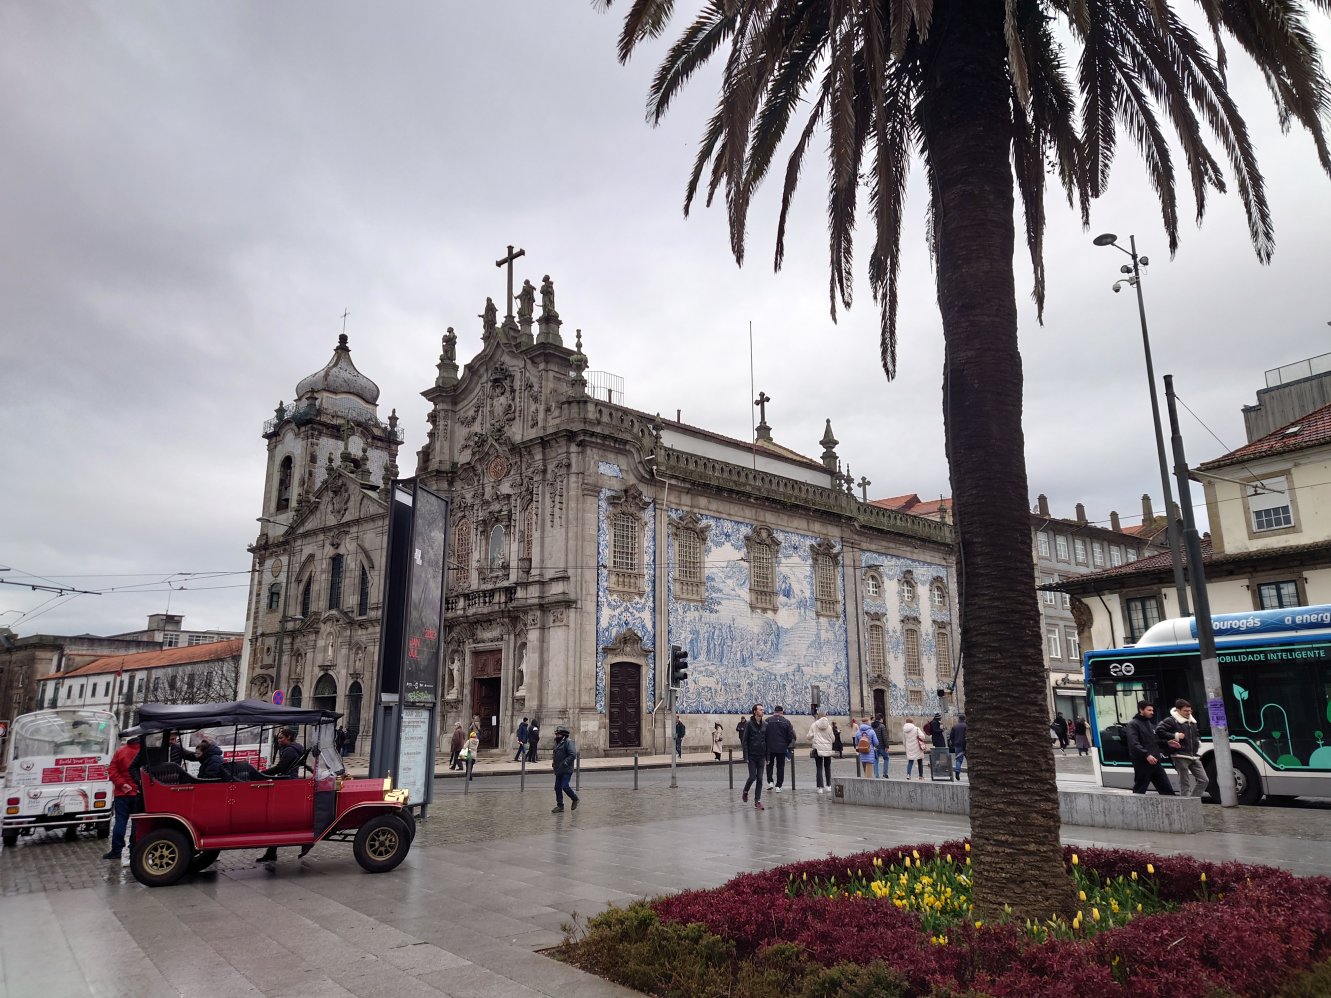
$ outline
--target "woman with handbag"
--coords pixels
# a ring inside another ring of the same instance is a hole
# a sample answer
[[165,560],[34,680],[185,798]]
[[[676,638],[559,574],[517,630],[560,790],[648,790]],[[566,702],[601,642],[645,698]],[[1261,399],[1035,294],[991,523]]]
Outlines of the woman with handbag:
[[829,794],[832,790],[831,773],[831,758],[834,750],[833,735],[833,725],[822,711],[818,711],[808,733],[811,744],[811,756],[815,764],[816,781],[818,794],[824,793],[824,787]]

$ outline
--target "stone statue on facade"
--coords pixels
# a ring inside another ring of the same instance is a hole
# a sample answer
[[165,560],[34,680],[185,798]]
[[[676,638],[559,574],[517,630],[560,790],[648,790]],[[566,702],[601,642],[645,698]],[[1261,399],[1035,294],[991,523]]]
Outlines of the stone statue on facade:
[[443,338],[442,345],[442,349],[441,362],[448,363],[456,363],[456,349],[457,337],[453,327],[449,326]]
[[530,324],[533,316],[536,290],[530,280],[524,280],[523,286],[515,297],[518,303],[518,318],[525,324]]
[[558,318],[558,313],[555,307],[554,289],[553,282],[548,274],[543,276],[543,283],[541,287],[541,295],[542,317]]
[[483,321],[483,339],[487,341],[495,335],[497,323],[497,308],[491,297],[487,297],[485,308],[479,316]]
[[520,655],[516,670],[515,681],[516,688],[514,696],[524,696],[526,692],[526,666],[527,646],[523,645],[520,652]]

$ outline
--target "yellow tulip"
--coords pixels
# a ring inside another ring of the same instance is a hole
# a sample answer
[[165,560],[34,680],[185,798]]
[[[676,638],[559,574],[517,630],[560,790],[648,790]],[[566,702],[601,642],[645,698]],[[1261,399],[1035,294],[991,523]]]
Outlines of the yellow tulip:
[[1084,890],[1080,890],[1079,893],[1079,900],[1083,902],[1087,901],[1087,896]]
[[1075,867],[1079,865],[1079,859],[1078,855],[1074,853],[1071,857],[1071,865]]
[[1092,916],[1094,921],[1098,922],[1100,919],[1100,913],[1098,907],[1092,907]]
[[1138,880],[1138,876],[1136,871],[1132,871],[1131,878],[1134,882]]
[[968,854],[971,850],[971,845],[968,840],[965,844],[965,850]]
[[1200,881],[1204,883],[1208,880],[1204,871],[1200,875]]
[[1153,875],[1155,874],[1155,870],[1153,864],[1149,863],[1147,865],[1147,870],[1148,874]]
[[913,849],[912,851],[912,855],[917,861],[920,857],[918,851]]

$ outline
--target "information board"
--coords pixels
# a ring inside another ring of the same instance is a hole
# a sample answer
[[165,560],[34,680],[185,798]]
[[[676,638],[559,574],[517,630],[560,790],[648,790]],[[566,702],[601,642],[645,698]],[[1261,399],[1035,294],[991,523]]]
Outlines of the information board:
[[936,781],[944,780],[949,781],[953,780],[953,760],[952,753],[945,747],[934,747],[930,749],[931,780]]
[[424,804],[427,800],[425,783],[432,778],[434,754],[431,750],[431,709],[404,707],[401,714],[400,736],[398,756],[398,769],[394,785],[408,790],[410,794],[408,801],[409,806]]

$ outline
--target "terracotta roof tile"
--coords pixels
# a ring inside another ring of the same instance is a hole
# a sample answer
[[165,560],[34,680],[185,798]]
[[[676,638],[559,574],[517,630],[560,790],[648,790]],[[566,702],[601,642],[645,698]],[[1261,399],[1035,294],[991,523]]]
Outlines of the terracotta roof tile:
[[[1097,572],[1063,577],[1060,581],[1036,587],[1041,590],[1062,591],[1075,591],[1087,588],[1094,590],[1097,582],[1149,576],[1160,573],[1173,574],[1172,552],[1166,550],[1154,555]],[[1331,539],[1303,544],[1226,553],[1215,555],[1210,537],[1203,537],[1201,543],[1203,565],[1219,567],[1247,562],[1258,562],[1310,553],[1331,552]]]
[[1223,467],[1259,458],[1331,444],[1331,403],[1305,415],[1219,458],[1198,465],[1199,470]]
[[222,660],[240,655],[244,639],[235,638],[196,645],[106,657],[97,659],[69,672],[55,673],[44,678],[63,678],[130,671]]

